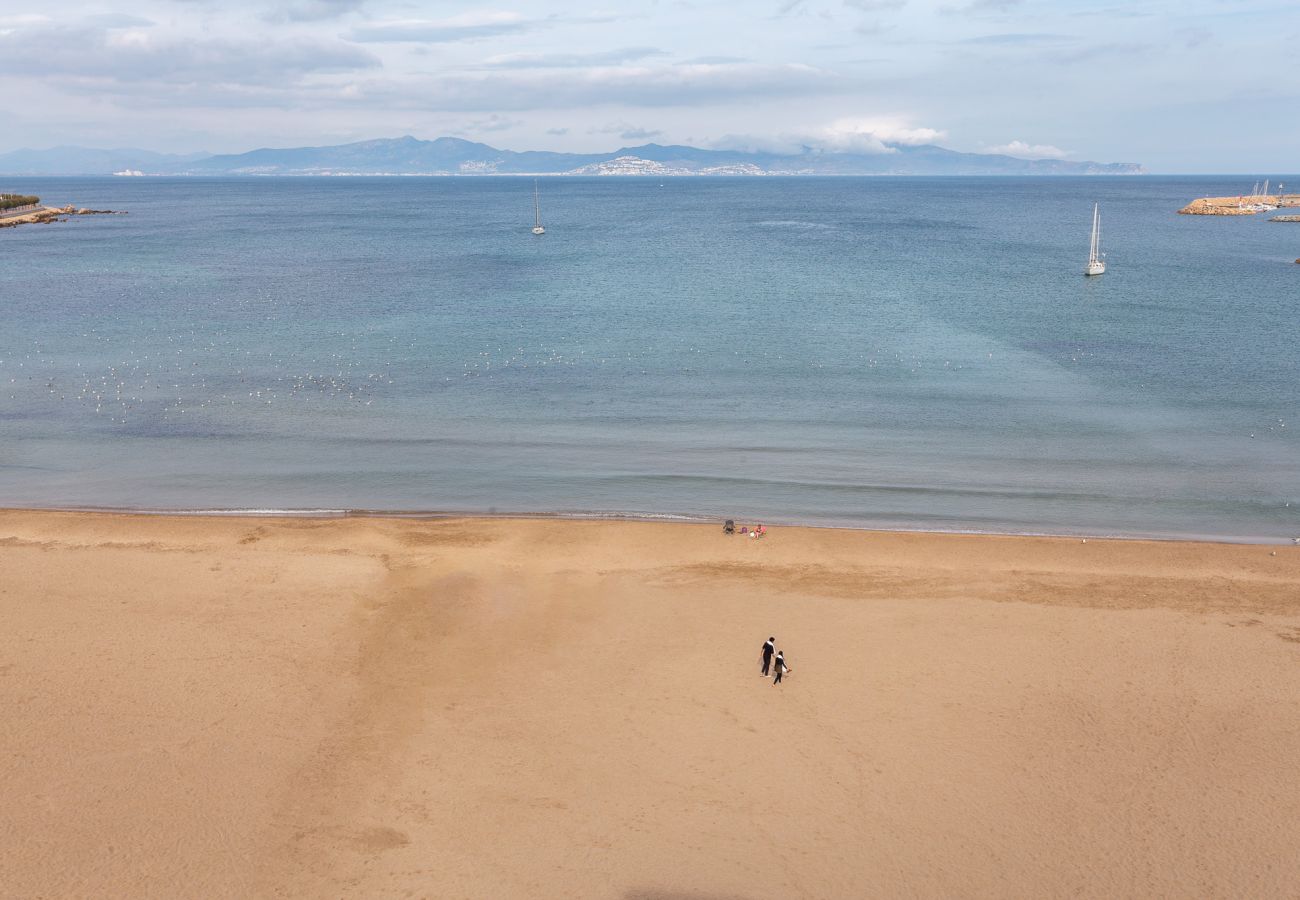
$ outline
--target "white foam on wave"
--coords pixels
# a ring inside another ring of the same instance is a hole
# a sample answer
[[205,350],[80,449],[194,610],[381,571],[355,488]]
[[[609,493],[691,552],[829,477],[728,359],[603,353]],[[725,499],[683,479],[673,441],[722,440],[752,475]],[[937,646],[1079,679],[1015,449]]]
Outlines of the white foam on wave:
[[138,515],[211,517],[283,517],[324,518],[343,517],[349,515],[351,511],[346,509],[290,508],[169,508],[82,506],[66,507],[57,506],[53,507],[36,507],[53,511],[107,513]]
[[[488,518],[507,519],[544,519],[646,522],[676,522],[688,524],[716,523],[722,520],[720,515],[597,511],[555,511],[407,510],[317,508],[234,508],[182,509],[85,506],[0,507],[1,508],[67,512],[194,517],[301,518],[334,518],[357,517],[430,519]],[[890,533],[938,534],[1003,537],[1036,537],[1058,539],[1218,543],[1274,546],[1296,543],[1300,539],[1265,535],[1229,535],[1188,532],[1137,531],[1128,533],[1064,529],[1046,530],[946,527],[925,527],[896,523],[785,519],[773,516],[733,515],[736,520],[764,521],[769,527],[791,527]]]
[[759,227],[776,228],[793,228],[803,230],[830,230],[832,226],[822,223],[812,222],[797,220],[770,220],[756,223]]

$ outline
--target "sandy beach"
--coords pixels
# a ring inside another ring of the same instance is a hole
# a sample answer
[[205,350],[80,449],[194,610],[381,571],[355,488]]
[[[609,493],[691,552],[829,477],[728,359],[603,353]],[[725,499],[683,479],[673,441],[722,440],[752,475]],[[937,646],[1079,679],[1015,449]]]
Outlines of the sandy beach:
[[[1122,896],[1227,897],[1300,895],[1300,547],[884,533],[779,527],[760,540],[724,536],[716,525],[541,520],[261,519],[0,511],[0,782],[0,893],[15,897],[600,897],[657,900],[787,897]],[[773,633],[793,671],[779,687],[757,676],[759,647]]]

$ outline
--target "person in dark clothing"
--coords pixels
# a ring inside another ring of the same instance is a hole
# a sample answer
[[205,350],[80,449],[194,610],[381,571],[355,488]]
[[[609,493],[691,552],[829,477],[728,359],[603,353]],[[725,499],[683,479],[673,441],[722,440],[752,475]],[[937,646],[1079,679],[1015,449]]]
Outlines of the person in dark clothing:
[[775,649],[775,637],[769,637],[762,647],[761,668],[761,675],[767,678]]
[[774,685],[780,683],[784,674],[790,671],[783,657],[783,651],[779,651],[776,655],[774,665],[774,672],[775,676],[773,682]]

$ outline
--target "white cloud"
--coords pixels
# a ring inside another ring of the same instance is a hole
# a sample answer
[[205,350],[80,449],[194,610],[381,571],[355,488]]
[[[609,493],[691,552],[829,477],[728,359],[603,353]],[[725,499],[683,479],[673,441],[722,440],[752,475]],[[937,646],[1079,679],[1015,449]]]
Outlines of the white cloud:
[[839,119],[827,126],[775,135],[730,134],[709,143],[714,148],[783,155],[793,155],[809,150],[864,154],[888,154],[897,152],[897,146],[916,146],[943,140],[947,132],[933,128],[912,126],[907,120],[894,118]]
[[1006,144],[985,148],[985,152],[1027,159],[1064,159],[1071,155],[1073,151],[1065,150],[1048,144],[1031,144],[1018,140],[1013,140]]
[[588,53],[513,53],[491,56],[484,60],[484,65],[491,68],[578,68],[614,65],[667,55],[665,51],[650,47],[629,47]]
[[925,127],[917,127],[902,119],[892,118],[847,118],[835,121],[816,133],[821,145],[829,149],[848,152],[871,153],[884,153],[893,152],[891,145],[913,146],[934,143],[947,137],[946,131]]
[[552,24],[547,20],[526,18],[516,12],[483,10],[467,13],[442,19],[415,19],[380,21],[356,26],[348,34],[349,39],[359,42],[395,42],[444,43],[493,37],[523,32]]
[[440,19],[396,19],[371,21],[355,26],[345,36],[352,41],[366,43],[400,43],[439,44],[514,36],[562,26],[604,25],[620,21],[621,15],[599,11],[577,15],[552,14],[547,16],[530,18],[513,11],[495,10],[476,10]]

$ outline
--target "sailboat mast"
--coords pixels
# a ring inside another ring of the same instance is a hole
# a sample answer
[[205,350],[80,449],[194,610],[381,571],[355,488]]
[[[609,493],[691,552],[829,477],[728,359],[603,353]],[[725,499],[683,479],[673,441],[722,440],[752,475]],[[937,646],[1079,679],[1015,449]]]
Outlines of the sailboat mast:
[[536,178],[535,181],[534,199],[535,215],[535,227],[540,226],[540,212],[539,208],[538,185]]
[[1099,204],[1094,204],[1094,219],[1091,238],[1090,249],[1090,262],[1094,262],[1098,259],[1099,245]]
[[1103,274],[1106,268],[1100,250],[1100,223],[1099,202],[1094,204],[1094,210],[1088,263],[1084,270],[1084,274],[1088,276],[1095,276]]

